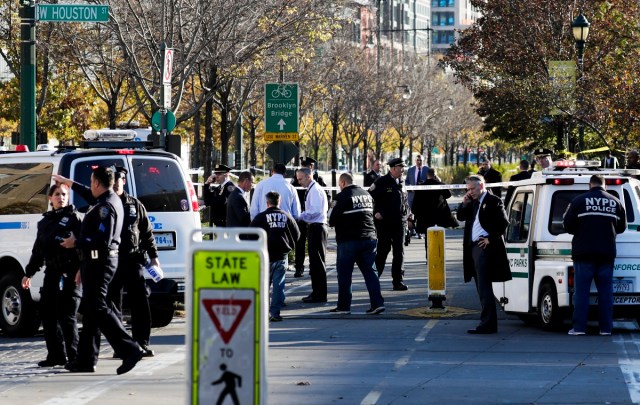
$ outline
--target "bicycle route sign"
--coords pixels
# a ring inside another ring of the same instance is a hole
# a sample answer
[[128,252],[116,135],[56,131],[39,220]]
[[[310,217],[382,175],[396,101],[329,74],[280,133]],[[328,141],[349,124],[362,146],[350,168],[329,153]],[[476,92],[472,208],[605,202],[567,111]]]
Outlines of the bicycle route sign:
[[265,83],[265,141],[299,141],[299,89],[297,83]]

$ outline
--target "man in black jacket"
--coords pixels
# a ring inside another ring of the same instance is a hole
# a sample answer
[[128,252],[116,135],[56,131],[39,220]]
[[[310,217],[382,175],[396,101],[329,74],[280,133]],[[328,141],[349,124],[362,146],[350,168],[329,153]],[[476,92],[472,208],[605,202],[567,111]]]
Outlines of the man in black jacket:
[[364,277],[369,295],[371,307],[365,312],[369,314],[378,314],[384,311],[384,301],[381,294],[379,280],[375,267],[375,257],[377,244],[375,227],[373,219],[373,199],[367,191],[353,184],[353,177],[348,173],[342,173],[339,179],[339,186],[341,191],[336,197],[336,202],[330,213],[329,225],[335,228],[337,247],[337,257],[336,264],[339,290],[337,307],[329,312],[341,314],[350,314],[352,295],[351,289],[353,268],[356,263]]
[[288,264],[288,253],[293,250],[300,236],[299,230],[295,220],[286,212],[279,208],[280,200],[280,196],[277,192],[271,191],[266,194],[267,210],[260,213],[254,218],[250,225],[252,227],[259,227],[263,229],[267,232],[267,239],[270,267],[270,281],[273,285],[271,304],[269,309],[271,322],[275,322],[282,321],[280,310],[284,304],[285,296],[284,290],[285,284],[285,275]]
[[247,199],[249,193],[253,182],[253,175],[248,171],[244,171],[239,174],[237,186],[231,193],[228,198],[227,204],[226,225],[228,227],[248,227],[251,221],[249,209],[249,205]]
[[410,212],[408,204],[407,193],[403,186],[402,175],[406,166],[402,158],[394,158],[389,161],[389,172],[374,182],[369,191],[374,200],[374,216],[378,239],[377,253],[375,262],[378,274],[382,274],[388,254],[393,248],[393,258],[391,270],[393,282],[393,290],[398,291],[404,291],[409,288],[403,283],[404,265],[404,240],[407,228],[407,223]]
[[377,159],[373,162],[371,170],[367,173],[366,173],[364,177],[363,186],[366,188],[370,187],[381,175],[380,171],[381,165],[380,161],[381,160]]
[[465,179],[467,191],[457,211],[457,219],[465,221],[463,248],[464,281],[468,282],[474,278],[482,307],[480,324],[476,328],[466,331],[471,334],[489,334],[497,332],[497,309],[492,286],[492,282],[506,281],[511,279],[511,273],[506,251],[503,235],[508,225],[508,221],[502,200],[486,190],[484,178],[478,175],[472,175]]
[[612,284],[614,261],[616,254],[616,238],[617,234],[624,232],[627,226],[625,210],[620,200],[605,191],[604,178],[600,175],[592,175],[589,183],[590,191],[576,197],[569,206],[564,216],[564,227],[567,232],[574,235],[572,242],[572,256],[575,271],[574,280],[575,289],[573,301],[574,305],[573,322],[573,328],[569,331],[569,335],[585,335],[589,307],[589,296],[591,284],[594,279],[598,294],[598,306],[600,335],[610,335],[612,330],[613,290]]
[[[486,184],[493,183],[498,183],[502,182],[502,177],[500,173],[496,170],[492,168],[491,160],[487,157],[481,158],[480,168],[477,174],[483,176]],[[501,193],[502,191],[501,187],[493,187],[489,189],[492,193],[498,197],[501,197]]]

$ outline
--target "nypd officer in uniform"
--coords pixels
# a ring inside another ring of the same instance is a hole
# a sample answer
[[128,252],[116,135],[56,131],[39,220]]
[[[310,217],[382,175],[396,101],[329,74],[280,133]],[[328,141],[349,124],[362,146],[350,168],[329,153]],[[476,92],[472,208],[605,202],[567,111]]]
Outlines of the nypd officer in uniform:
[[214,203],[215,195],[219,190],[220,185],[216,185],[216,177],[214,171],[205,181],[202,194],[205,206],[209,208],[209,227],[213,227],[213,207]]
[[[300,238],[295,249],[295,270],[294,277],[303,277],[307,235],[307,224],[301,220],[297,222],[300,232]],[[311,157],[302,157],[299,162],[303,168],[307,168],[311,171],[313,180],[322,187],[326,187],[326,184],[322,178],[315,169],[317,161]],[[298,196],[301,206],[300,212],[305,211],[305,199],[306,191],[303,187],[302,189],[297,189]],[[302,187],[295,175],[291,183],[293,187],[297,188]]]
[[403,283],[404,265],[404,241],[410,209],[408,203],[407,193],[403,186],[402,175],[406,166],[402,158],[395,158],[390,160],[388,164],[390,168],[389,172],[375,181],[369,191],[374,200],[374,217],[378,238],[377,253],[375,262],[378,274],[382,274],[388,254],[393,249],[393,258],[391,271],[393,282],[393,290],[404,291],[409,288]]
[[227,202],[230,194],[235,190],[236,186],[229,178],[229,173],[231,170],[228,166],[221,164],[214,169],[214,175],[219,186],[212,197],[211,216],[216,227],[226,227],[227,206]]
[[[144,351],[144,357],[152,357],[155,353],[148,347],[150,338],[151,324],[151,316],[147,288],[143,272],[147,254],[151,265],[160,267],[157,250],[151,224],[145,207],[139,200],[127,193],[124,189],[126,182],[127,169],[120,167],[116,167],[114,191],[120,198],[124,211],[124,215],[119,252],[118,269],[109,286],[108,297],[121,317],[122,309],[122,297],[123,287],[126,288],[131,311],[131,318],[132,336]],[[116,353],[116,357],[120,357],[120,353]]]
[[[72,233],[69,238],[65,238],[60,245],[66,248],[78,248],[81,259],[81,277],[83,289],[83,296],[81,306],[83,310],[83,326],[79,342],[76,360],[67,364],[65,368],[72,372],[94,372],[98,359],[101,332],[106,336],[116,352],[123,355],[123,364],[117,370],[117,374],[123,374],[134,368],[143,355],[142,349],[127,333],[121,321],[107,302],[107,294],[108,286],[118,266],[118,254],[124,214],[121,201],[113,190],[114,174],[112,169],[99,166],[92,171],[90,191],[97,202],[88,210],[82,223],[80,233],[77,237]],[[73,191],[81,191],[85,186],[74,182],[72,187]]]

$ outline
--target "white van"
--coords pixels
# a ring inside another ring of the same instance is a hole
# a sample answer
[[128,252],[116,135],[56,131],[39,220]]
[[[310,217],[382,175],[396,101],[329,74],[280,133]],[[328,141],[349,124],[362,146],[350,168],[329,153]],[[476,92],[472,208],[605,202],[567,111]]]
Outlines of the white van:
[[[554,329],[563,325],[564,321],[572,316],[573,304],[573,280],[574,270],[571,254],[572,236],[564,230],[563,216],[572,199],[589,190],[589,180],[592,174],[604,175],[607,191],[620,199],[625,207],[628,225],[627,230],[616,238],[617,254],[614,266],[613,281],[615,318],[633,318],[640,321],[640,253],[640,182],[633,177],[640,174],[638,170],[595,170],[599,162],[563,161],[556,163],[556,170],[547,170],[535,173],[531,179],[518,182],[507,208],[509,223],[506,233],[506,247],[513,280],[493,284],[494,295],[502,305],[505,312],[515,314],[526,322],[536,320],[543,329]],[[591,313],[595,313],[597,305],[596,284],[592,284],[590,298]],[[581,167],[577,164],[592,165],[589,167]]]
[[[43,271],[37,272],[30,290],[22,290],[21,284],[37,232],[37,223],[49,208],[47,196],[52,174],[58,174],[84,184],[89,184],[92,168],[96,166],[123,166],[128,170],[126,191],[140,200],[146,207],[152,222],[161,265],[164,272],[164,279],[157,283],[147,280],[151,293],[152,321],[154,326],[166,326],[173,317],[175,301],[184,301],[185,256],[187,240],[194,229],[200,228],[197,196],[177,156],[161,150],[129,149],[122,146],[122,142],[113,142],[117,149],[100,148],[84,149],[70,148],[44,152],[0,153],[0,328],[6,333],[14,335],[30,335],[40,326],[35,304],[39,299],[43,276]],[[71,202],[81,211],[86,210],[88,205],[78,194],[71,192]]]

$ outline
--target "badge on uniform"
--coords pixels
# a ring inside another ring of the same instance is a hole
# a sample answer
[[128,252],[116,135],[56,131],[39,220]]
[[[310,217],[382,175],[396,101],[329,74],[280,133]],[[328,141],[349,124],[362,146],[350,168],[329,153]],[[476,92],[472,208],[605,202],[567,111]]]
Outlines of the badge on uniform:
[[99,215],[101,219],[104,219],[108,217],[109,215],[109,211],[108,207],[104,206],[100,208]]
[[136,207],[132,205],[129,209],[129,216],[132,217],[136,217],[137,215]]
[[227,187],[227,191],[232,192],[234,191],[235,187],[234,185],[230,185]]

